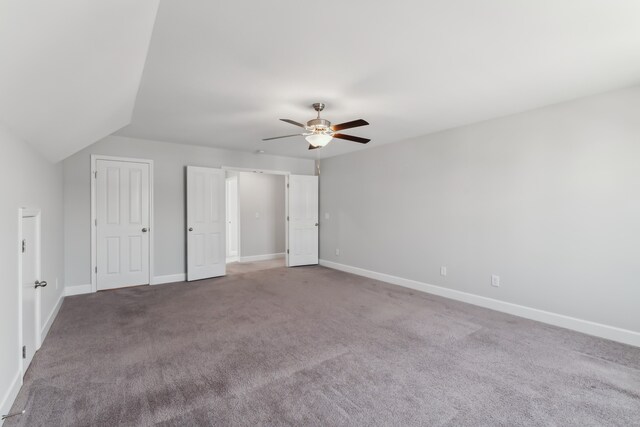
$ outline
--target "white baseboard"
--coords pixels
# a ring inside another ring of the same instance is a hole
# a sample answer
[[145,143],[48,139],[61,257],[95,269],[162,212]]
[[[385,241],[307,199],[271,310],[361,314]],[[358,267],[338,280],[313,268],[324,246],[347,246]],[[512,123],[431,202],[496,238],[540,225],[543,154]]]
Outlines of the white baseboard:
[[276,259],[283,258],[285,257],[285,253],[276,253],[272,254],[259,255],[251,256],[241,256],[239,259],[240,262],[252,262],[270,260]]
[[334,269],[408,288],[483,307],[521,317],[561,327],[631,345],[640,347],[640,332],[633,331],[576,318],[516,304],[438,286],[351,266],[320,259],[320,265]]
[[180,273],[178,274],[166,275],[160,276],[156,276],[151,279],[151,285],[154,285],[170,283],[186,281],[186,274],[184,273]]
[[66,286],[65,289],[64,295],[66,296],[70,296],[84,294],[92,293],[93,292],[91,284],[85,284],[87,285],[82,285]]
[[[22,385],[22,376],[19,370],[14,377],[8,389],[4,392],[0,406],[0,414],[9,414],[12,406],[15,400]],[[0,421],[0,426],[5,422]]]
[[239,256],[231,256],[226,258],[226,263],[238,262],[240,260]]
[[61,293],[61,294],[56,304],[53,308],[41,330],[41,343],[43,343],[50,329],[52,324],[56,317],[61,307],[63,301],[66,294],[66,288],[65,292]]

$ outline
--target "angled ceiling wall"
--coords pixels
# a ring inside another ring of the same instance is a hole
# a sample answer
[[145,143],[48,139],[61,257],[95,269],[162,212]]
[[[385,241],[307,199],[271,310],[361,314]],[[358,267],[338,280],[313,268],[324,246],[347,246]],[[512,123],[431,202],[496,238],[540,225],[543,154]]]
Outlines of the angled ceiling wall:
[[0,0],[0,121],[14,133],[30,143],[52,161],[58,161],[130,123],[158,6],[159,0],[67,0],[63,2],[40,0]]

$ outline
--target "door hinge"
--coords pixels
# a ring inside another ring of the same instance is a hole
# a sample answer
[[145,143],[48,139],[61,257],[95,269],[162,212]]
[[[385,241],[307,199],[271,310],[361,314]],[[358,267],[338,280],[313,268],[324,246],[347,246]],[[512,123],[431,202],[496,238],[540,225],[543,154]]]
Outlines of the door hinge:
[[289,216],[288,217],[287,215],[286,220],[289,221]]
[[289,249],[288,248],[286,252],[287,252],[288,255],[289,253]]
[[97,226],[97,219],[95,219],[94,222],[95,226]]
[[98,179],[97,178],[97,171],[94,171],[94,178]]
[[22,242],[22,253],[25,253],[26,249],[26,239],[23,239]]
[[95,273],[97,273],[98,272],[97,267],[97,265],[94,269]]
[[26,359],[26,346],[23,346],[22,349],[22,358],[25,359]]
[[287,188],[289,188],[289,184],[287,182]]

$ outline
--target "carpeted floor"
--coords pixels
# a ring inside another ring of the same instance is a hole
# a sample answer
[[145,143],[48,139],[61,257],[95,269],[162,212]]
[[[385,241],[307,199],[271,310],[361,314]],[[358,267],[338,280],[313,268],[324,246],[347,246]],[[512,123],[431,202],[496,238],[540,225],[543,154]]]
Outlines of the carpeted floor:
[[237,274],[250,273],[262,270],[270,269],[280,267],[285,267],[286,263],[284,258],[279,258],[277,259],[254,262],[238,262],[228,263],[226,267],[227,275],[233,275]]
[[7,421],[7,426],[110,425],[421,425],[472,426],[559,425],[563,426],[640,425],[640,349],[320,267],[260,269],[207,281],[130,288],[66,298],[47,339],[35,357],[13,410],[26,409],[26,414]]

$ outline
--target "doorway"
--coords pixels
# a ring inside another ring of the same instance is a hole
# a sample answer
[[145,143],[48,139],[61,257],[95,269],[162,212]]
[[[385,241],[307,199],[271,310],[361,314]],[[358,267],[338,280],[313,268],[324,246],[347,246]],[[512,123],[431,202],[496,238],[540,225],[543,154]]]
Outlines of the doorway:
[[237,200],[237,205],[231,206],[227,205],[228,217],[228,224],[236,220],[237,227],[228,228],[232,232],[227,235],[229,246],[235,238],[239,242],[235,256],[229,256],[227,260],[229,274],[236,274],[285,266],[286,246],[286,218],[285,175],[261,171],[227,170],[227,181],[232,184],[228,186],[227,201]]
[[40,332],[40,292],[48,284],[41,280],[41,241],[40,237],[41,227],[41,215],[39,210],[21,209],[20,228],[20,276],[21,324],[20,329],[22,356],[22,374],[25,375],[35,353],[39,348],[41,339]]

